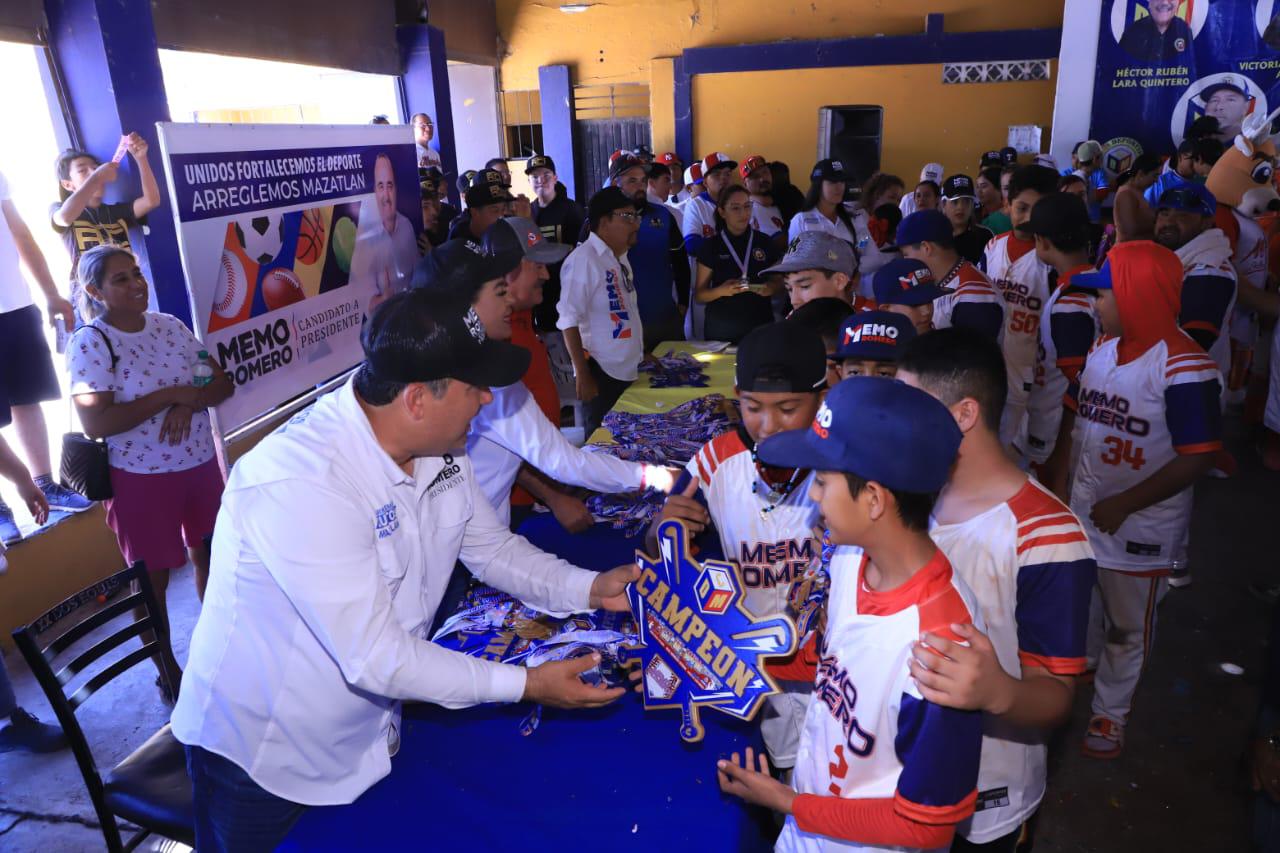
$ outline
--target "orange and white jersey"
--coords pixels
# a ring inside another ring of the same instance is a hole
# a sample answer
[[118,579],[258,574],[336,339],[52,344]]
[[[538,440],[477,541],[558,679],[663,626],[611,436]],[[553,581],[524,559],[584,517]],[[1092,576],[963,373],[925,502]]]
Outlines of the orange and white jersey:
[[1002,346],[1008,371],[1009,391],[1004,416],[1001,423],[1001,437],[1006,444],[1018,443],[1025,432],[1026,409],[1034,377],[1039,348],[1039,329],[1041,316],[1050,294],[1050,267],[1038,259],[1034,250],[1034,242],[1020,239],[1011,231],[997,237],[988,244],[985,253],[987,275],[1004,297],[1006,308],[1005,336]]
[[[737,428],[721,435],[704,445],[685,467],[688,475],[697,481],[718,534],[725,559],[737,564],[744,594],[743,603],[754,616],[764,618],[785,613],[790,585],[820,553],[820,544],[812,532],[818,520],[817,508],[808,495],[812,474],[806,474],[786,496],[775,502],[769,498],[770,486],[763,482],[743,434]],[[673,490],[676,495],[688,481],[681,479]]]
[[1172,338],[1159,340],[1130,362],[1118,363],[1118,338],[1101,341],[1088,356],[1076,398],[1068,403],[1076,409],[1073,445],[1079,452],[1071,490],[1071,508],[1083,522],[1101,568],[1134,572],[1161,570],[1186,559],[1186,534],[1192,507],[1192,487],[1128,516],[1115,533],[1106,535],[1095,528],[1088,517],[1097,501],[1120,493],[1145,480],[1180,455],[1212,452],[1222,448],[1220,396],[1222,377],[1212,359],[1183,332]]
[[950,291],[933,302],[932,324],[936,328],[961,327],[970,328],[991,338],[1003,347],[1007,314],[1004,298],[987,277],[975,265],[963,259],[937,286]]
[[866,556],[859,547],[838,547],[831,561],[827,630],[822,640],[816,683],[806,715],[792,782],[798,795],[774,850],[779,851],[873,851],[904,849],[849,841],[858,828],[848,813],[876,809],[886,821],[922,821],[931,824],[959,823],[973,812],[981,744],[982,714],[945,708],[923,699],[908,667],[912,646],[926,630],[956,639],[950,624],[981,623],[978,605],[941,550],[907,582],[888,592],[875,592],[865,585]]
[[1044,309],[1040,324],[1040,342],[1034,383],[1028,401],[1028,415],[1025,441],[1021,448],[1025,456],[1033,462],[1045,463],[1055,446],[1061,422],[1065,399],[1078,381],[1088,353],[1101,332],[1095,308],[1096,298],[1086,292],[1068,290],[1070,275],[1055,289]]
[[[950,561],[957,575],[973,592],[1001,667],[1009,674],[1021,679],[1025,667],[1041,668],[1058,675],[1073,676],[1085,671],[1085,640],[1096,567],[1087,536],[1079,520],[1055,495],[1031,479],[1011,499],[959,524],[933,524],[929,533]],[[975,815],[957,830],[969,841],[980,845],[1013,831],[1035,811],[1045,792],[1048,732],[1014,726],[992,715],[984,715],[984,733]]]

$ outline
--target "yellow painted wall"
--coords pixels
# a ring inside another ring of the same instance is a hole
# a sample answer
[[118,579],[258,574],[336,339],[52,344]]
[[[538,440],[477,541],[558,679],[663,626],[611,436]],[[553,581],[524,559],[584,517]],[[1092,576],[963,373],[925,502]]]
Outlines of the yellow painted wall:
[[1038,124],[1044,128],[1041,150],[1047,150],[1054,100],[1054,85],[1052,81],[943,85],[939,64],[699,75],[693,78],[694,142],[696,152],[723,151],[740,160],[753,152],[789,163],[796,185],[806,186],[806,175],[817,158],[818,109],[825,105],[864,104],[884,107],[882,170],[896,174],[912,186],[926,162],[942,162],[948,174],[961,171],[974,175],[981,152],[1006,145],[1008,124]]
[[561,0],[496,0],[499,36],[505,46],[500,65],[503,89],[537,89],[537,70],[540,65],[565,64],[571,67],[575,84],[648,82],[653,58],[675,56],[686,48],[783,40],[922,33],[927,12],[944,13],[947,32],[964,32],[1062,26],[1063,0],[776,0],[585,0],[593,5],[583,14],[560,13]]

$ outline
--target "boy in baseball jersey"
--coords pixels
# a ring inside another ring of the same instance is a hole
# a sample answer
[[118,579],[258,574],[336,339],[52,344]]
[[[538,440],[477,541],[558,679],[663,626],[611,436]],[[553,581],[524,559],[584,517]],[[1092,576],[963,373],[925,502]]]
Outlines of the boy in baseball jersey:
[[1003,343],[1006,311],[1003,297],[980,270],[961,255],[955,241],[951,221],[941,211],[929,210],[910,214],[898,227],[896,241],[904,258],[924,262],[939,286],[948,292],[933,302],[932,324],[934,328],[967,327],[987,336],[999,345]]
[[878,310],[901,314],[910,320],[918,334],[923,334],[933,328],[934,303],[946,294],[937,284],[927,265],[922,261],[905,258],[899,258],[889,262],[874,274],[874,290]]
[[682,234],[688,255],[693,257],[704,240],[715,236],[717,228],[716,209],[720,192],[733,182],[738,163],[730,159],[727,154],[717,152],[707,155],[701,163],[702,185],[699,191],[685,203],[682,225]]
[[751,202],[750,227],[770,238],[771,242],[777,242],[780,248],[785,245],[787,233],[786,223],[773,198],[772,191],[773,177],[768,161],[760,155],[751,155],[741,162],[739,173],[750,194]]
[[1076,275],[1075,284],[1098,290],[1097,310],[1105,336],[1088,356],[1075,398],[1067,402],[1075,411],[1071,440],[1077,460],[1069,504],[1083,522],[1100,567],[1091,615],[1088,657],[1097,661],[1091,719],[1082,750],[1091,757],[1110,758],[1119,755],[1133,695],[1151,646],[1157,605],[1169,586],[1164,582],[1174,564],[1185,561],[1192,502],[1192,484],[1212,467],[1214,454],[1221,449],[1221,377],[1214,362],[1178,325],[1182,266],[1176,254],[1148,240],[1117,244],[1098,273]]
[[1055,192],[1058,177],[1054,171],[1042,166],[1032,165],[1018,168],[1010,174],[1008,197],[1012,231],[1001,234],[989,243],[986,250],[985,272],[1004,296],[1007,310],[1003,349],[1009,376],[1009,393],[999,433],[1006,444],[1020,451],[1025,442],[1027,408],[1038,355],[1040,318],[1050,293],[1049,276],[1050,268],[1036,256],[1033,235],[1026,231],[1032,209],[1042,196]]
[[897,372],[899,359],[903,349],[918,334],[907,316],[893,312],[876,310],[854,314],[845,320],[834,355],[839,365],[841,380],[859,376],[894,378]]
[[811,496],[818,505],[835,549],[829,563],[830,588],[814,692],[806,716],[791,789],[768,775],[768,761],[751,753],[718,762],[721,790],[788,815],[775,851],[935,850],[951,844],[956,825],[974,812],[983,719],[978,712],[948,709],[923,698],[908,668],[912,647],[924,632],[959,641],[954,627],[980,619],[972,594],[928,535],[929,515],[960,446],[961,433],[947,408],[923,392],[895,380],[859,376],[833,388],[810,428],[775,435],[761,444],[761,456],[771,464],[815,468]]
[[[1037,257],[1051,268],[1052,290],[1041,315],[1039,352],[1034,380],[1028,403],[1028,426],[1024,448],[1027,458],[1036,465],[1046,465],[1057,445],[1062,419],[1064,398],[1077,381],[1087,355],[1100,331],[1096,317],[1094,293],[1073,285],[1075,275],[1095,271],[1090,259],[1090,222],[1085,201],[1070,193],[1056,192],[1042,198],[1034,207],[1026,229],[1034,238]],[[1054,489],[1052,477],[1065,477],[1068,469],[1067,460],[1059,455],[1043,480]]]
[[[817,336],[797,324],[785,321],[759,327],[743,338],[737,354],[736,381],[743,423],[702,446],[677,482],[650,532],[652,546],[656,544],[656,526],[665,518],[679,518],[698,534],[713,524],[724,557],[738,565],[746,608],[759,618],[785,613],[792,580],[799,578],[821,550],[813,529],[817,523],[816,506],[807,496],[812,474],[805,468],[777,468],[759,464],[755,451],[758,442],[776,433],[811,423],[826,389],[825,354]],[[776,767],[790,768],[794,763],[804,712],[812,686],[813,664],[811,650],[802,650],[790,664],[770,665],[770,672],[780,680],[785,692],[769,699],[761,722],[765,743]],[[701,539],[696,544],[715,547]]]
[[929,636],[917,647],[910,667],[924,698],[947,707],[984,711],[984,734],[974,818],[960,825],[953,851],[1012,852],[1045,793],[1048,736],[1071,714],[1075,677],[1084,671],[1090,596],[1097,570],[1083,526],[1061,501],[1020,469],[1007,455],[997,433],[1007,387],[1002,353],[989,339],[968,329],[938,330],[914,340],[904,350],[897,375],[905,383],[926,391],[948,407],[963,435],[956,464],[935,505],[930,534],[977,598],[986,632],[967,626],[957,629],[964,645]]

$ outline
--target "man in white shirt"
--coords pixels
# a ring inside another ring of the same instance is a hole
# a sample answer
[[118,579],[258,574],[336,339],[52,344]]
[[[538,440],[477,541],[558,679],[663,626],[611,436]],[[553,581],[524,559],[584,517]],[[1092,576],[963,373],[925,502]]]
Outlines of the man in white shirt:
[[390,159],[385,153],[376,156],[374,171],[374,198],[361,203],[360,227],[352,258],[350,279],[361,287],[372,286],[372,294],[365,309],[370,312],[382,301],[398,292],[407,289],[419,257],[416,234],[408,218],[398,210],[396,178]]
[[414,134],[419,168],[432,167],[441,168],[441,161],[439,154],[433,149],[428,146],[434,135],[434,125],[430,116],[424,113],[417,113],[411,118]]
[[474,310],[448,295],[416,290],[390,298],[370,319],[361,338],[366,359],[352,380],[291,420],[238,461],[226,487],[213,544],[212,572],[172,721],[174,737],[185,744],[193,783],[197,848],[203,852],[273,850],[308,805],[348,804],[388,773],[399,744],[400,700],[428,701],[452,708],[524,700],[564,707],[599,707],[624,692],[588,686],[576,677],[596,656],[528,669],[481,660],[437,647],[424,638],[455,562],[460,558],[477,577],[548,613],[627,608],[623,589],[637,574],[634,565],[595,575],[542,552],[504,528],[483,496],[462,448],[472,416],[491,399],[489,388],[517,382],[528,363],[528,351],[488,338]]
[[739,173],[750,195],[751,201],[750,227],[775,241],[781,246],[785,246],[786,240],[787,224],[775,202],[772,192],[773,176],[767,160],[762,155],[751,155],[742,161],[739,168]]
[[600,426],[604,416],[638,374],[638,366],[643,356],[643,329],[628,251],[637,241],[640,217],[634,200],[617,187],[610,186],[594,194],[588,205],[589,237],[566,258],[561,270],[561,289],[557,325],[562,332],[574,368],[577,398],[583,402],[587,436]]

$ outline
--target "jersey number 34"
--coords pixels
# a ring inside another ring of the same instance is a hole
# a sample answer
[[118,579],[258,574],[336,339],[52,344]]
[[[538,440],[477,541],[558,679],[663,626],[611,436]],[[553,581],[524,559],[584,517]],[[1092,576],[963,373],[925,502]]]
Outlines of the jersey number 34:
[[1101,455],[1101,461],[1106,464],[1116,466],[1127,463],[1135,470],[1141,469],[1146,462],[1142,446],[1135,446],[1132,440],[1124,439],[1114,436],[1109,436],[1104,439],[1105,450]]

